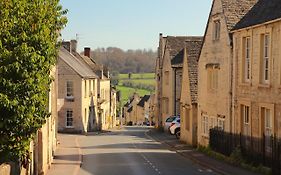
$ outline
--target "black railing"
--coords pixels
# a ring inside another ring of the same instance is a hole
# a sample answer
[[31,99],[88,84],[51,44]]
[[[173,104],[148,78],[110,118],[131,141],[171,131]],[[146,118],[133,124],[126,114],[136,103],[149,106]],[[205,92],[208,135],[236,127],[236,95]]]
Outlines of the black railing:
[[235,150],[239,148],[241,152],[243,159],[252,164],[257,165],[263,165],[268,167],[272,169],[272,175],[281,175],[281,140],[275,136],[266,136],[263,134],[262,138],[257,138],[240,134],[236,134],[225,132],[217,128],[212,128],[214,129],[210,129],[210,137],[209,144],[212,150],[218,152],[227,156],[230,156]]

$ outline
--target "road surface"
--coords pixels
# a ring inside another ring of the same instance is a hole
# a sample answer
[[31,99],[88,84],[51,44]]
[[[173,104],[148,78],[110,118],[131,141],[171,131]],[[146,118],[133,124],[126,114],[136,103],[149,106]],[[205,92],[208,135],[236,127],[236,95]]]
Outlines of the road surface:
[[190,175],[217,174],[209,169],[203,167],[180,155],[168,149],[170,148],[149,138],[145,133],[150,128],[144,127],[126,127],[121,130],[115,130],[111,132],[104,133],[97,135],[79,136],[78,140],[83,156],[83,163],[78,172],[79,175],[161,175]]

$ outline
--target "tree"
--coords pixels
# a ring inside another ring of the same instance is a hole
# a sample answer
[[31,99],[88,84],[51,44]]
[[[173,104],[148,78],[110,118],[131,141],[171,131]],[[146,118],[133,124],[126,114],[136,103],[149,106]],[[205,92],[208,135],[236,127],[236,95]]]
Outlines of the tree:
[[45,122],[49,114],[46,109],[48,105],[48,96],[49,86],[53,78],[49,76],[51,68],[55,65],[59,46],[58,40],[59,32],[68,21],[64,16],[66,13],[59,4],[59,0],[21,0],[17,1],[5,0],[0,0],[0,82],[0,161],[26,161],[29,153],[29,145],[37,131]]

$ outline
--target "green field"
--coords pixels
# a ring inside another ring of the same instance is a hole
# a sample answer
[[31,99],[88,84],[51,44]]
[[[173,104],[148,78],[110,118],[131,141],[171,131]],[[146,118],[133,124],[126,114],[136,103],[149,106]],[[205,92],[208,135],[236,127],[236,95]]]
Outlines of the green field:
[[129,79],[131,80],[127,79],[129,80],[122,79],[124,80],[119,80],[119,84],[122,85],[123,82],[129,81],[135,84],[144,84],[151,85],[155,86],[155,82],[156,83],[154,79]]
[[[154,92],[153,87],[154,89],[155,85],[154,73],[145,73],[141,74],[132,74],[130,80],[128,74],[119,74],[118,79],[119,82],[118,83],[117,90],[120,90],[121,94],[121,101],[123,105],[128,101],[129,97],[133,95],[134,92],[138,93],[141,96],[147,95],[152,93]],[[124,86],[123,83],[124,83],[128,82],[127,83],[129,82],[133,85],[131,86],[128,85]],[[146,88],[148,88],[149,86],[150,90]]]
[[[155,74],[153,73],[140,73],[138,74],[133,74],[131,75],[131,79],[154,79]],[[118,79],[121,80],[125,79],[129,79],[129,78],[128,74],[119,74]]]
[[142,89],[136,89],[128,87],[118,85],[117,88],[117,90],[120,90],[121,94],[121,101],[123,106],[127,101],[128,101],[129,97],[133,95],[134,92],[138,93],[141,97],[142,96],[150,94],[150,92],[146,90]]

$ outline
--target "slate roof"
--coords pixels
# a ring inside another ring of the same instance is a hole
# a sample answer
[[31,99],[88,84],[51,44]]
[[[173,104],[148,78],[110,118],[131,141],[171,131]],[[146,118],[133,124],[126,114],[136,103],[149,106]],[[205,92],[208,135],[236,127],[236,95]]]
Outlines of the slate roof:
[[226,23],[227,25],[228,31],[231,31],[234,26],[239,22],[250,9],[256,4],[257,0],[221,0],[222,4],[223,11],[226,19]]
[[61,59],[67,64],[78,74],[82,77],[85,78],[98,78],[98,76],[91,70],[89,66],[80,60],[75,56],[66,50],[65,48],[61,47],[59,51],[59,58]]
[[199,56],[197,53],[198,52],[200,52],[201,47],[203,39],[203,37],[199,37],[199,36],[197,37],[186,37],[186,38],[183,44],[182,48],[178,54],[174,56],[172,60],[171,59],[171,64],[173,65],[182,64],[183,62],[184,53],[184,49],[185,47],[189,49],[192,55],[194,51]]
[[[92,70],[93,71],[101,78],[101,75],[103,67],[95,62],[94,60],[86,56],[78,54],[79,53],[74,53],[74,55],[82,61],[89,65],[89,66]],[[104,76],[106,76],[105,73],[104,71]]]
[[167,36],[166,39],[166,49],[168,49],[170,54],[171,60],[171,64],[174,65],[178,64],[182,64],[183,60],[183,50],[185,46],[185,42],[189,40],[195,40],[202,37],[190,36]]
[[137,105],[143,107],[144,107],[145,102],[147,102],[149,100],[150,96],[151,95],[145,95],[145,96],[141,98],[141,99]]
[[247,14],[239,21],[233,29],[234,30],[240,29],[256,25],[271,21],[276,19],[281,18],[281,0],[259,0]]

